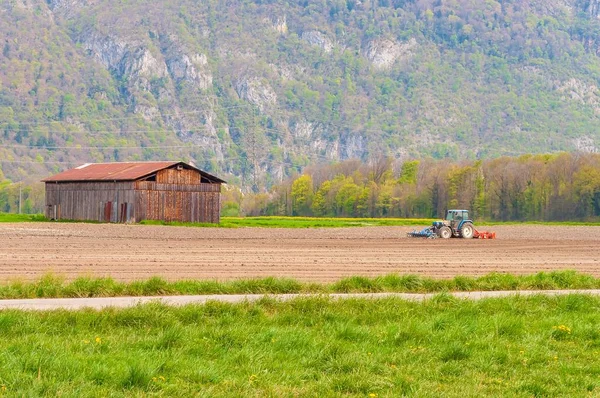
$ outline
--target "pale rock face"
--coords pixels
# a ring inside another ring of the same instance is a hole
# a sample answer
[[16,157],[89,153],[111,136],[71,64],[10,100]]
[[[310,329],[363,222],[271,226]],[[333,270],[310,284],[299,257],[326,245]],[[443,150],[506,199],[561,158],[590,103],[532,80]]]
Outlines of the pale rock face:
[[167,76],[167,68],[164,62],[158,61],[147,48],[139,48],[133,52],[129,52],[123,62],[123,71],[125,76],[136,76],[148,78],[154,78],[156,77],[161,78]]
[[598,153],[599,151],[598,147],[596,146],[594,141],[592,137],[587,136],[583,136],[573,140],[573,145],[576,151],[587,153]]
[[322,33],[318,31],[306,31],[302,33],[301,38],[310,44],[319,47],[327,53],[331,52],[334,47],[333,43],[327,36]]
[[277,16],[266,17],[262,19],[263,23],[270,26],[270,28],[281,35],[286,35],[289,31],[287,23],[287,15]]
[[314,153],[324,153],[323,157],[330,160],[339,160],[340,146],[339,141],[330,142],[321,138],[315,138],[310,144],[311,151]]
[[135,114],[137,114],[141,115],[144,119],[148,121],[152,121],[159,120],[161,117],[159,110],[155,107],[143,105],[136,104],[134,111]]
[[115,72],[119,75],[127,78],[130,87],[136,87],[143,90],[150,90],[151,86],[150,81],[157,78],[163,78],[168,76],[167,65],[163,61],[156,58],[149,49],[140,46],[107,36],[102,36],[93,32],[82,39],[82,43],[88,54],[95,58],[104,65],[107,69]]
[[184,54],[179,54],[172,57],[167,58],[166,63],[169,71],[174,80],[179,81],[185,80],[191,82],[198,88],[205,90],[212,86],[213,79],[212,75],[201,70],[201,68],[207,64],[207,57],[203,54],[194,54],[191,58]]
[[314,127],[312,123],[304,121],[300,122],[296,122],[291,128],[291,132],[294,137],[300,139],[309,139],[312,135],[314,131]]
[[208,64],[208,59],[206,55],[204,54],[196,54],[192,56],[192,62],[198,65],[205,66]]
[[254,104],[259,108],[263,113],[267,106],[271,106],[275,104],[277,100],[277,95],[267,83],[260,82],[262,81],[255,77],[242,77],[233,83],[235,90],[240,98]]
[[33,8],[34,6],[32,1],[28,0],[16,0],[18,1],[14,1],[12,5],[16,8],[18,9],[29,10],[29,11],[33,10]]
[[415,39],[413,37],[407,42],[398,43],[388,39],[376,39],[369,42],[364,50],[364,55],[372,64],[376,69],[383,70],[387,70],[391,68],[395,62],[402,59],[406,59],[412,56],[412,50],[416,47],[417,43]]
[[163,47],[163,53],[165,60],[166,66],[170,75],[175,82],[187,81],[197,88],[205,90],[212,86],[213,81],[213,77],[208,66],[208,57],[204,54],[196,53],[191,55],[181,44],[177,36],[173,34],[168,34],[161,37],[161,43]]
[[281,17],[279,17],[274,21],[273,22],[273,29],[277,32],[283,35],[287,34],[288,32],[287,18],[285,15]]
[[564,94],[562,98],[567,99],[574,100],[583,104],[588,105],[593,107],[596,114],[600,114],[600,94],[597,86],[591,84],[587,84],[584,82],[577,79],[570,79],[558,87],[556,90]]
[[62,9],[69,9],[79,5],[83,2],[79,0],[48,0],[47,3],[51,10]]
[[350,159],[355,158],[360,158],[366,151],[366,138],[360,135],[351,135],[346,137],[343,147],[344,152],[346,156],[345,157]]
[[89,2],[94,2],[91,0],[47,0],[48,6],[52,12],[54,12],[64,17],[68,18],[73,16],[74,12],[80,8],[89,4]]
[[[551,16],[557,18],[563,18],[572,15],[574,11],[575,7],[574,8],[575,2],[580,0],[530,0],[529,6],[541,14]],[[591,3],[599,1],[597,0],[586,0]]]
[[93,32],[82,39],[82,43],[88,54],[95,58],[105,66],[105,68],[112,70],[117,70],[127,51],[127,44],[122,40],[109,37],[103,37]]
[[18,0],[6,1],[7,0],[0,2],[0,14],[12,8],[25,11],[29,13],[38,13],[42,14],[52,21],[54,16],[52,12],[49,8],[39,6],[39,2],[35,0]]

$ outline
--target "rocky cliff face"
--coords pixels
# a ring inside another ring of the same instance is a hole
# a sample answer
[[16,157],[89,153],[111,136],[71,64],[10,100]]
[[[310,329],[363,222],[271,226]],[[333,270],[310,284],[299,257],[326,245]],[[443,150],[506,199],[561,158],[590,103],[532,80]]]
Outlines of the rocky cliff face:
[[[96,0],[17,0],[1,4],[0,33],[8,32],[4,43],[0,42],[0,116],[13,115],[15,125],[45,118],[61,127],[4,133],[16,144],[66,146],[73,142],[86,147],[84,132],[116,130],[128,145],[141,147],[128,152],[98,149],[93,160],[120,160],[124,157],[150,159],[161,156],[194,157],[199,167],[210,167],[238,178],[269,181],[299,172],[307,163],[369,157],[383,153],[393,156],[477,157],[487,154],[514,154],[514,148],[543,150],[594,148],[598,142],[596,120],[600,111],[600,94],[597,87],[600,49],[600,0],[533,0],[525,2],[422,1],[390,2],[349,2],[343,7],[334,2],[231,2],[178,0],[171,2],[100,2]],[[22,27],[10,31],[10,25],[25,19],[53,26],[24,39]],[[66,151],[43,155],[57,161],[78,158]],[[58,71],[51,62],[40,62],[39,53],[66,65]],[[118,143],[89,139],[113,149]],[[154,152],[141,146],[175,148]],[[116,119],[104,127],[94,120]],[[6,93],[17,93],[13,102],[6,101]],[[19,73],[28,63],[32,66],[27,73]],[[35,117],[22,116],[39,108]],[[73,129],[83,138],[68,136]],[[66,131],[55,138],[51,131]],[[27,154],[33,162],[38,153]]]
[[412,38],[406,42],[397,42],[387,39],[376,39],[368,42],[364,49],[364,55],[372,64],[376,69],[385,70],[389,70],[398,61],[405,60],[411,57],[413,51],[417,44],[416,39]]
[[269,106],[275,105],[277,98],[276,94],[266,81],[263,81],[257,77],[249,76],[241,76],[235,80],[234,85],[236,91],[240,99],[247,101],[255,105],[261,112],[265,112]]
[[334,46],[332,41],[328,39],[326,35],[318,31],[306,31],[302,33],[301,38],[310,44],[319,47],[327,53],[331,52]]
[[208,64],[208,58],[206,54],[200,53],[190,53],[177,44],[177,38],[172,35],[169,37],[161,37],[161,46],[166,66],[172,79],[177,83],[185,81],[191,84],[199,90],[207,90],[211,88],[213,83],[213,76]]

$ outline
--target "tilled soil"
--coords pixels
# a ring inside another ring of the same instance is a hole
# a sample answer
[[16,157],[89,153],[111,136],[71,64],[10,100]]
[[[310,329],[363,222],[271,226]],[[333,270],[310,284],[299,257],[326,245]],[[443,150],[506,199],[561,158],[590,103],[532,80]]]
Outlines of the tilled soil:
[[495,271],[523,274],[554,270],[573,269],[600,277],[600,227],[538,226],[533,225],[484,228],[496,232],[497,240],[427,239],[407,238],[406,233],[415,229],[411,227],[381,227],[302,229],[241,228],[237,229],[98,224],[8,223],[0,225],[0,280],[32,280],[48,273],[63,275],[69,280],[79,276],[110,276],[118,280],[128,281],[160,276],[168,280],[187,279],[212,279],[225,280],[271,276],[292,278],[304,281],[329,282],[351,275],[373,276],[394,273],[409,273],[442,278],[464,275],[477,276]]

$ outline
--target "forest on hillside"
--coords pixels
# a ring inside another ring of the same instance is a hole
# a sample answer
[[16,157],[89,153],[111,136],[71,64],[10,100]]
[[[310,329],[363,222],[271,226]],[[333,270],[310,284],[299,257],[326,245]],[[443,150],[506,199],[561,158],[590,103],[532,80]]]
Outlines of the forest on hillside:
[[365,161],[381,154],[403,160],[430,158],[457,161],[562,151],[598,152],[600,115],[599,0],[485,0],[325,0],[177,1],[118,0],[110,3],[52,0],[20,0],[0,3],[0,168],[10,181],[31,183],[53,173],[88,162],[164,159],[190,161],[250,192],[264,192],[310,165],[357,159]]
[[348,161],[333,165],[307,168],[305,173],[273,188],[271,193],[238,197],[229,194],[224,203],[224,212],[234,213],[241,209],[246,215],[273,215],[304,216],[442,218],[448,208],[468,208],[475,219],[495,221],[537,221],[600,220],[600,155],[560,153],[549,155],[525,155],[518,157],[503,157],[491,160],[455,162],[431,159],[418,161],[394,162],[391,158],[381,157],[370,162]]

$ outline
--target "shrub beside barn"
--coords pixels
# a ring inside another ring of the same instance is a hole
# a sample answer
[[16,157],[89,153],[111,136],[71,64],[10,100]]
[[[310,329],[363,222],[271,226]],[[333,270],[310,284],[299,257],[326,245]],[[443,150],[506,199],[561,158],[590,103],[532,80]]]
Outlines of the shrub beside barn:
[[183,162],[170,162],[135,162],[86,164],[42,180],[45,184],[46,192],[46,217],[51,219],[84,220],[119,223],[128,223],[149,220],[210,223],[218,223],[220,219],[221,186],[225,181]]

